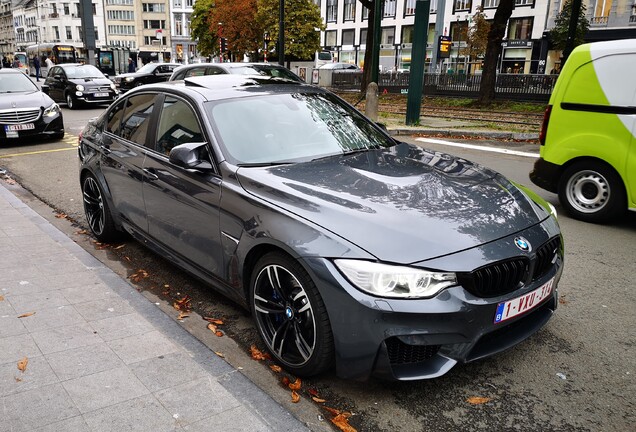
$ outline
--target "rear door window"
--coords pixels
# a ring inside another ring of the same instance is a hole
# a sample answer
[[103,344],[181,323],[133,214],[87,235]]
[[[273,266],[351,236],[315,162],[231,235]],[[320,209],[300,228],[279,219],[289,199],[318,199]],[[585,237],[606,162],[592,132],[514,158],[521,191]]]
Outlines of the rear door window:
[[127,99],[121,126],[120,136],[125,139],[140,145],[144,146],[146,142],[147,133],[150,125],[152,112],[154,107],[156,95],[152,93],[131,96]]

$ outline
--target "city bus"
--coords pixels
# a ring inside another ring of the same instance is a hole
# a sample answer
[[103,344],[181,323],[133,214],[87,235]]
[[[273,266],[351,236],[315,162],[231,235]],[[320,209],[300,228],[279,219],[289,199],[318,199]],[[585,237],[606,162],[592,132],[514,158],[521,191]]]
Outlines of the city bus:
[[55,64],[66,63],[75,63],[78,61],[75,47],[73,45],[49,43],[43,43],[41,44],[34,45],[27,47],[26,53],[28,57],[30,74],[35,76],[35,68],[33,64],[33,59],[35,56],[39,57],[41,68],[40,73],[41,77],[47,77],[48,69],[45,62],[46,58],[52,56],[52,59]]

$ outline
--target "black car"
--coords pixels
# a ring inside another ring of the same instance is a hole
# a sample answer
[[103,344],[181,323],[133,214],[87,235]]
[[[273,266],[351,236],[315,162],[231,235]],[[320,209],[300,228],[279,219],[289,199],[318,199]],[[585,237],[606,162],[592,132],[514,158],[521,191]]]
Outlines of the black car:
[[279,65],[268,63],[256,63],[234,62],[232,63],[196,63],[180,66],[175,69],[169,81],[181,80],[190,77],[197,76],[230,74],[270,76],[300,82],[305,82],[300,77],[288,69]]
[[53,100],[66,103],[69,109],[74,109],[84,104],[108,104],[113,102],[117,98],[119,93],[112,81],[93,65],[74,63],[56,65],[50,70],[45,81],[42,86],[42,91],[48,94]]
[[80,178],[86,216],[93,234],[102,242],[116,241],[123,230],[252,311],[256,327],[272,356],[291,372],[300,376],[315,375],[334,366],[340,377],[361,379],[373,374],[400,380],[431,378],[447,373],[456,363],[477,360],[510,348],[538,331],[548,321],[557,307],[557,286],[563,269],[563,243],[554,208],[535,194],[491,170],[450,155],[399,142],[338,97],[321,88],[271,78],[231,76],[199,77],[132,90],[86,127],[79,144]]
[[148,63],[133,73],[120,74],[114,78],[114,82],[122,93],[127,91],[130,89],[146,84],[168,81],[174,70],[174,69],[182,65],[176,63]]
[[49,137],[57,139],[63,138],[65,133],[62,114],[60,108],[51,98],[41,91],[30,78],[18,69],[10,69],[2,68],[0,72],[0,140],[5,141],[28,137]]

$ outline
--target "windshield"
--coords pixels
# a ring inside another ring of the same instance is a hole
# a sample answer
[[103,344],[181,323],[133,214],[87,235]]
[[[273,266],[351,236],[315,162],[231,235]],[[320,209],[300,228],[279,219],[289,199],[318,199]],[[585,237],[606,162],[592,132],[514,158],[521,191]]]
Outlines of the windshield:
[[0,93],[10,93],[27,92],[38,91],[38,87],[23,73],[21,72],[19,73],[4,73],[0,74]]
[[343,104],[334,96],[326,94],[302,93],[262,95],[207,103],[207,112],[226,152],[228,159],[239,165],[256,165],[299,162],[371,149],[377,149],[392,146],[395,142],[375,127],[355,110]]
[[137,73],[147,74],[152,73],[157,66],[159,64],[155,63],[148,63],[137,70]]
[[64,67],[66,74],[69,79],[96,78],[105,78],[102,72],[94,66],[90,65],[83,65],[79,66]]
[[290,71],[284,68],[278,68],[266,65],[250,65],[248,66],[231,68],[231,73],[236,74],[253,75],[257,75],[277,77],[296,81],[300,81],[300,78]]

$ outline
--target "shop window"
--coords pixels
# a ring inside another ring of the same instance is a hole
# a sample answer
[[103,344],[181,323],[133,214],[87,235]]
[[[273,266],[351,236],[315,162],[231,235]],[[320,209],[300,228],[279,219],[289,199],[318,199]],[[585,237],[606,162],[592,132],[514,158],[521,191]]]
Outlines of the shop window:
[[343,30],[342,33],[342,45],[345,46],[345,45],[349,46],[354,45],[355,41],[355,30],[351,29],[353,30]]
[[532,39],[533,17],[526,17],[524,18],[514,18],[509,20],[508,33],[508,40],[528,40]]

